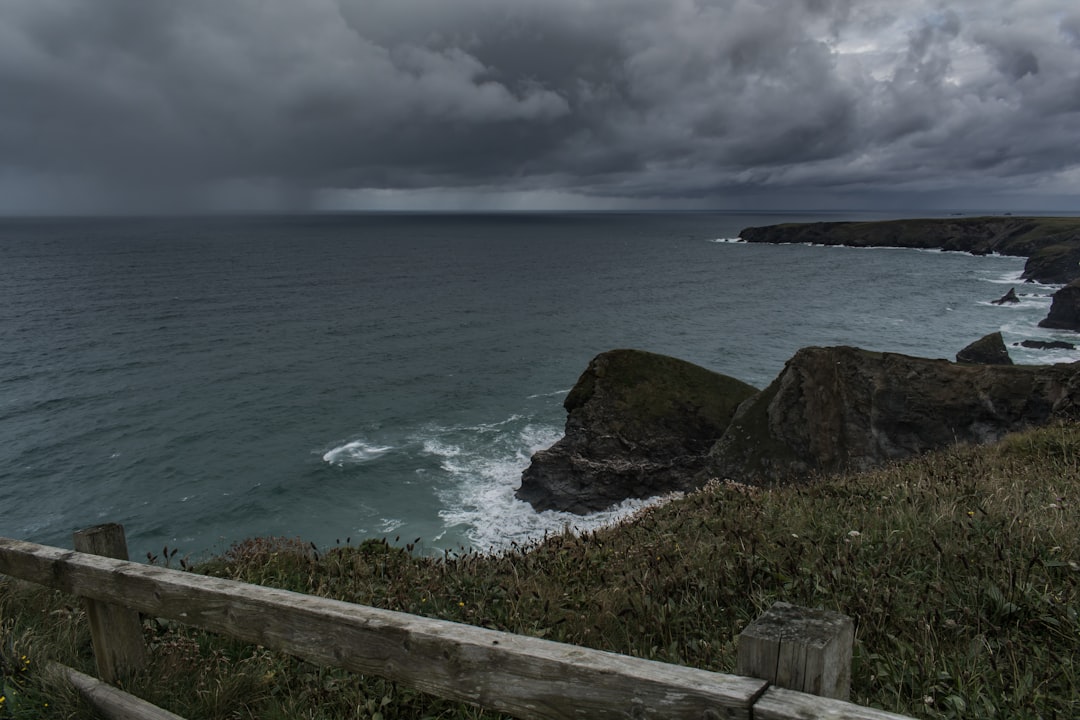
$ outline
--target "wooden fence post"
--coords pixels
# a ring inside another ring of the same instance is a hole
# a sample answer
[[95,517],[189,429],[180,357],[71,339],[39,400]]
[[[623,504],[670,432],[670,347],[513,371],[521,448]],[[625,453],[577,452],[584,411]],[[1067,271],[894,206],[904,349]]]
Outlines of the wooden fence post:
[[[106,682],[114,683],[145,667],[147,660],[139,613],[125,607],[84,598],[99,677]],[[75,551],[128,561],[126,541],[122,524],[109,523],[77,531],[73,535]]]
[[781,687],[829,698],[848,700],[850,693],[850,677],[854,633],[852,620],[841,613],[803,608],[778,601],[767,611],[743,630],[738,639],[737,671],[740,675],[767,680]]

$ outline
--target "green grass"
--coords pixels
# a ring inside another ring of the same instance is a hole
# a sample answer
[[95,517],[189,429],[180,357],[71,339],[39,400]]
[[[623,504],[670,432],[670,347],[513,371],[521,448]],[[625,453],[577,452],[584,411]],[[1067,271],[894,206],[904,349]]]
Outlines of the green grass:
[[[1014,435],[991,447],[951,449],[869,473],[830,478],[808,484],[764,489],[721,483],[649,511],[617,527],[581,536],[558,535],[532,547],[494,557],[465,552],[440,558],[421,557],[381,540],[318,551],[300,540],[252,539],[197,567],[200,572],[724,672],[735,668],[736,635],[775,600],[841,611],[856,620],[852,701],[919,717],[1043,718],[1080,716],[1080,516],[1080,425],[1070,424]],[[135,693],[189,718],[477,718],[498,717],[378,680],[313,666],[281,654],[159,621],[146,621],[152,666],[129,685]],[[50,658],[93,672],[87,632],[76,600],[0,579],[0,659],[7,697],[0,717],[92,717],[40,668]]]

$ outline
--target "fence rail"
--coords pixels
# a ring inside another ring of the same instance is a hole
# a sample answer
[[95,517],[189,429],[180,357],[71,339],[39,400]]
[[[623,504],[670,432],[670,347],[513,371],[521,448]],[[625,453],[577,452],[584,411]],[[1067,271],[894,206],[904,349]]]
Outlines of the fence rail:
[[125,607],[146,615],[170,619],[298,656],[314,663],[387,678],[443,698],[468,702],[522,719],[571,718],[665,718],[785,720],[810,717],[840,720],[905,720],[903,716],[770,686],[768,681],[656,662],[535,638],[95,555],[0,537],[0,574],[16,577],[95,601]]

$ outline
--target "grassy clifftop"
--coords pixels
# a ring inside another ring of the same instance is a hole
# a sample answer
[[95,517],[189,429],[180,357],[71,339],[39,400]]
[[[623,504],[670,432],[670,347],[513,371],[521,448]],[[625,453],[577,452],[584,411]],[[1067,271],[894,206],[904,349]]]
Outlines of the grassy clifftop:
[[[201,572],[730,673],[735,667],[735,635],[775,600],[839,610],[856,620],[853,701],[921,717],[1078,717],[1080,707],[1080,425],[1068,423],[1014,435],[992,446],[954,448],[867,473],[843,475],[804,485],[767,489],[720,483],[647,512],[617,527],[579,537],[567,534],[497,558],[466,552],[432,560],[376,540],[317,553],[303,541],[252,539],[198,568]],[[153,667],[133,685],[136,693],[190,718],[454,718],[495,717],[375,680],[317,668],[276,653],[150,621],[145,629],[153,654]],[[0,579],[0,658],[7,680],[6,711],[13,717],[85,717],[75,701],[36,670],[50,657],[91,669],[83,614],[74,600]]]

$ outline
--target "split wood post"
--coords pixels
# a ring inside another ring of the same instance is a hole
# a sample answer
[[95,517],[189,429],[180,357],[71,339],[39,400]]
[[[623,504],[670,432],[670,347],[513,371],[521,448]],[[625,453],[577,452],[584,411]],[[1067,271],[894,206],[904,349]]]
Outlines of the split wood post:
[[[138,612],[122,606],[84,598],[99,677],[106,682],[114,683],[145,667],[147,661],[140,617]],[[124,530],[121,524],[109,523],[77,531],[73,535],[75,551],[128,561],[128,555]]]
[[778,601],[767,611],[743,630],[738,639],[737,674],[767,680],[778,686],[823,697],[845,700],[849,699],[852,652],[854,632],[852,619],[838,612],[804,608]]

